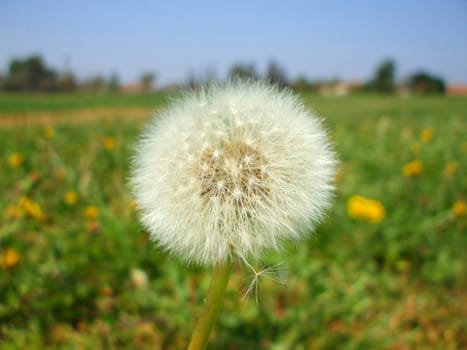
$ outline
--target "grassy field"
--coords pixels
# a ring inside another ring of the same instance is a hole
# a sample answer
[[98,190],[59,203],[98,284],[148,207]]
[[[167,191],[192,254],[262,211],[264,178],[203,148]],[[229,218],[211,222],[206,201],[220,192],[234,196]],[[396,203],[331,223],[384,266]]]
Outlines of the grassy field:
[[52,95],[40,94],[20,95],[10,94],[0,95],[0,113],[19,113],[44,111],[49,112],[77,110],[108,107],[150,107],[161,104],[166,98],[167,94],[102,94],[93,95],[87,94],[70,94]]
[[[335,204],[326,221],[307,243],[289,247],[285,255],[267,257],[271,262],[283,262],[289,266],[289,278],[286,287],[265,279],[262,283],[261,301],[243,300],[241,291],[250,276],[241,266],[236,266],[216,330],[209,346],[214,349],[467,349],[466,231],[467,167],[467,99],[440,97],[412,98],[368,96],[329,97],[304,96],[305,103],[326,118],[326,125],[334,141],[341,163],[336,179],[338,190]],[[28,96],[0,95],[0,215],[0,349],[184,349],[208,286],[210,273],[196,268],[187,268],[169,258],[148,242],[147,235],[138,224],[137,211],[126,184],[132,148],[146,119],[132,116],[134,107],[149,111],[163,108],[167,95],[105,96]],[[100,118],[100,112],[102,108],[112,109],[114,117]],[[27,123],[13,124],[25,114],[31,115]],[[34,123],[34,115],[40,116],[46,122]],[[80,112],[89,115],[79,124]]]

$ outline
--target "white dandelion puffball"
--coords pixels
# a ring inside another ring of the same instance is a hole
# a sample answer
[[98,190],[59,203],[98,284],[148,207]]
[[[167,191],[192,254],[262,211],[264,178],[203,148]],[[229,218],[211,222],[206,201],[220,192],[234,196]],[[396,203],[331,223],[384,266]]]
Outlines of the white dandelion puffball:
[[290,93],[261,82],[244,82],[238,81],[220,85],[212,85],[199,91],[187,94],[173,103],[149,124],[137,146],[132,169],[131,181],[143,224],[148,230],[152,239],[171,254],[189,263],[212,265],[232,259],[232,253],[256,259],[267,249],[279,249],[284,241],[300,239],[311,232],[314,225],[322,218],[332,196],[336,161],[325,131],[319,119],[308,112],[299,100]]

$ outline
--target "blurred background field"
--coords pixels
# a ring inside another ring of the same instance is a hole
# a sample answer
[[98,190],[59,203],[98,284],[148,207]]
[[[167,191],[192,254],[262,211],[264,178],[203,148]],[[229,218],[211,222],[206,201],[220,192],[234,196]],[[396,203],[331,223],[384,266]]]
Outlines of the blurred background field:
[[[466,239],[466,195],[465,162],[467,150],[465,116],[466,98],[373,96],[322,97],[305,93],[303,100],[320,115],[324,115],[341,161],[336,181],[338,188],[336,203],[328,218],[307,243],[289,249],[285,257],[272,256],[270,261],[287,263],[290,276],[285,287],[267,280],[262,281],[261,303],[242,300],[241,289],[249,281],[248,273],[237,265],[211,346],[217,349],[305,349],[312,348],[335,349],[463,349],[467,343],[465,324],[467,299],[465,279]],[[138,134],[151,111],[163,108],[168,95],[144,96],[111,100],[127,101],[113,117],[100,120],[98,108],[93,121],[51,123],[0,129],[1,209],[0,340],[4,349],[70,349],[148,348],[180,349],[185,345],[209,282],[209,272],[181,266],[157,250],[137,224],[137,211],[126,184],[131,153]],[[57,113],[75,111],[74,97],[46,97],[37,114],[48,112],[52,121]],[[17,96],[0,96],[1,116],[23,113],[10,107]],[[147,108],[145,117],[132,118],[131,110],[135,106]],[[98,106],[113,107],[107,100],[88,97]],[[38,97],[22,97],[24,105],[37,103]],[[360,208],[357,195],[374,201]],[[407,167],[419,160],[418,166]]]
[[290,271],[285,287],[268,279],[261,280],[260,301],[242,299],[242,288],[252,280],[251,271],[236,265],[219,320],[208,349],[369,349],[467,349],[467,238],[466,234],[467,192],[467,59],[467,4],[464,0],[375,2],[370,0],[340,1],[173,1],[162,6],[160,2],[90,1],[68,2],[52,0],[20,2],[0,1],[0,349],[184,349],[209,284],[210,271],[181,265],[159,250],[138,223],[138,211],[126,182],[133,149],[143,125],[182,91],[233,78],[264,79],[299,94],[305,105],[321,115],[334,143],[340,162],[335,203],[327,218],[307,242],[288,246],[285,255],[270,254],[264,264],[285,263]]

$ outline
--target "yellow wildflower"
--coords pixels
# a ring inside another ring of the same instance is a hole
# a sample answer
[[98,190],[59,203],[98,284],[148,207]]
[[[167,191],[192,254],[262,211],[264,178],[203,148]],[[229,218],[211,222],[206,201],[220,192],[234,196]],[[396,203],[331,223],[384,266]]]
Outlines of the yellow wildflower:
[[459,163],[455,161],[452,161],[447,163],[443,172],[444,176],[446,177],[450,177],[454,175],[457,171],[459,167]]
[[405,165],[404,164],[403,171],[404,175],[408,177],[413,177],[417,176],[421,174],[423,170],[423,165],[421,161],[419,160],[415,160],[411,162],[410,162]]
[[19,219],[23,214],[23,212],[20,206],[12,204],[9,204],[6,208],[4,214],[5,218],[8,219]]
[[20,198],[19,205],[22,209],[23,209],[25,213],[31,217],[41,221],[45,219],[45,217],[39,204],[36,202],[24,196]]
[[428,143],[433,139],[433,130],[430,128],[426,128],[422,130],[421,135],[420,135],[423,142]]
[[385,215],[385,211],[384,207],[381,202],[371,199],[356,195],[351,197],[348,201],[347,206],[347,211],[349,216],[353,218],[362,220],[366,220],[373,223],[379,223],[384,219]]
[[20,263],[21,257],[20,255],[15,249],[11,248],[7,248],[3,254],[2,255],[0,261],[1,266],[5,269],[7,269],[12,268],[16,266]]
[[53,138],[55,134],[55,130],[51,127],[46,127],[43,132],[45,138],[49,140]]
[[11,154],[8,161],[11,168],[15,168],[20,166],[22,163],[24,159],[23,155],[20,153],[15,153]]
[[64,201],[67,205],[72,206],[76,204],[77,202],[77,195],[76,193],[72,191],[69,191],[64,194]]
[[85,208],[84,214],[87,220],[95,220],[98,218],[99,214],[99,210],[97,207],[93,206],[89,206]]
[[116,142],[114,138],[112,137],[105,137],[103,141],[103,145],[106,150],[111,150],[115,148],[116,144]]
[[454,204],[452,210],[455,216],[458,217],[465,216],[467,212],[467,204],[465,201],[461,200],[457,200]]

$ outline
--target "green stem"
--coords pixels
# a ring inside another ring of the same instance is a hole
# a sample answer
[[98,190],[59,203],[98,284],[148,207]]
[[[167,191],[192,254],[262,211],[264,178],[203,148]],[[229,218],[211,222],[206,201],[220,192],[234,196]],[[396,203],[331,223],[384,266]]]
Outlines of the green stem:
[[187,350],[203,350],[206,346],[215,321],[219,312],[232,268],[232,262],[227,262],[226,264],[222,264],[215,266],[214,275],[209,288],[208,294],[205,300],[202,312],[195,326],[190,343]]

